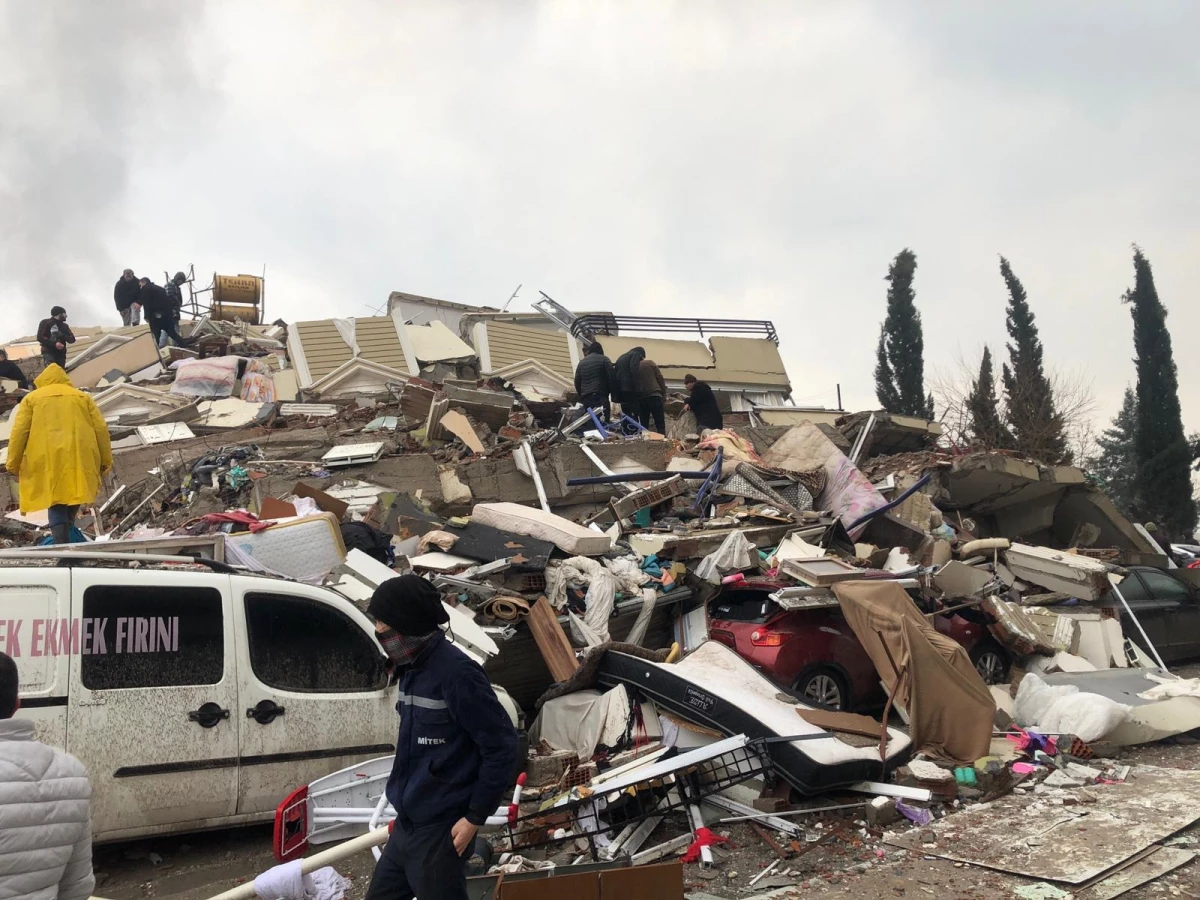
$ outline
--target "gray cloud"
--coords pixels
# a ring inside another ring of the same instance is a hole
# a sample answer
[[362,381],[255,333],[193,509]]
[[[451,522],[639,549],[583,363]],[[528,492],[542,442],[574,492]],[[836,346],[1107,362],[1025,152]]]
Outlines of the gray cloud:
[[191,61],[189,35],[203,8],[199,5],[133,0],[99,3],[25,3],[14,0],[0,4],[0,54],[5,62],[0,97],[0,215],[4,224],[0,248],[0,299],[9,322],[19,330],[47,314],[50,306],[59,302],[74,311],[76,321],[95,321],[109,311],[111,284],[126,265],[119,249],[106,240],[126,212],[123,205],[134,161],[163,134],[172,132],[191,114],[204,94]]

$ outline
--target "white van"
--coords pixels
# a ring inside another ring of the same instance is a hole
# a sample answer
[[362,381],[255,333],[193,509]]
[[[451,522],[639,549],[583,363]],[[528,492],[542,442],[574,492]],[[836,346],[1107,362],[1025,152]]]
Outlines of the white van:
[[296,787],[360,761],[393,753],[397,732],[396,694],[370,619],[345,598],[327,589],[243,573],[220,564],[155,566],[116,561],[56,565],[4,555],[0,571],[0,649],[15,658],[21,679],[21,716],[35,721],[40,740],[67,749],[87,767],[93,788],[93,831],[98,842],[271,820],[280,801]]

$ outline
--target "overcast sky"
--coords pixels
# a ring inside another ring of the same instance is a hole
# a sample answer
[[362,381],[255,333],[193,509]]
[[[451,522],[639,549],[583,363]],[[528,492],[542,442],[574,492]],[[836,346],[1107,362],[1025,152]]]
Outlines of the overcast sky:
[[1200,356],[1186,352],[1197,327],[1200,106],[1200,5],[1193,2],[730,2],[258,2],[0,0],[0,304],[10,336],[29,333],[54,302],[69,307],[74,323],[113,322],[112,283],[126,265],[156,279],[194,262],[198,274],[266,271],[268,315],[288,320],[370,314],[396,289],[465,303],[499,305],[523,282],[515,309],[526,309],[540,288],[570,307],[647,314],[774,319],[798,403],[834,406],[839,381],[847,408],[874,406],[872,368],[890,258],[907,245],[917,253],[916,300],[924,318],[927,376],[1003,344],[1005,294],[996,257],[1006,254],[1028,291],[1050,364],[1093,379],[1102,418],[1110,418],[1133,377],[1131,319],[1119,299],[1132,280],[1131,242],[1144,247],[1169,311],[1186,425],[1200,430]]

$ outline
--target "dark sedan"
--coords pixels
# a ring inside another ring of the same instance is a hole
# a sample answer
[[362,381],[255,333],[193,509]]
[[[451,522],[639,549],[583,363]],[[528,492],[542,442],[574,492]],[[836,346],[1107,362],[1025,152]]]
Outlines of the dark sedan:
[[[1150,640],[1168,665],[1200,658],[1200,589],[1165,571],[1148,567],[1130,567],[1128,576],[1120,583],[1119,588]],[[1120,608],[1122,626],[1125,636],[1146,651],[1145,641],[1115,595],[1110,595],[1101,602]]]

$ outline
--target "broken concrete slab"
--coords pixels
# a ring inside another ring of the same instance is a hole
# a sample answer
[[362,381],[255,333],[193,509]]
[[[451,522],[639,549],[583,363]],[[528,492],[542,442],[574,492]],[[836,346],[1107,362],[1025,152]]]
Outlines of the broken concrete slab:
[[441,425],[442,429],[449,432],[459,439],[475,454],[482,456],[486,454],[486,450],[467,417],[461,412],[452,409],[445,412],[441,418]]
[[1014,544],[1004,552],[1007,567],[1016,577],[1050,590],[1064,593],[1082,600],[1096,601],[1109,592],[1108,568],[1102,563],[1089,558],[1061,551],[1021,544]]

